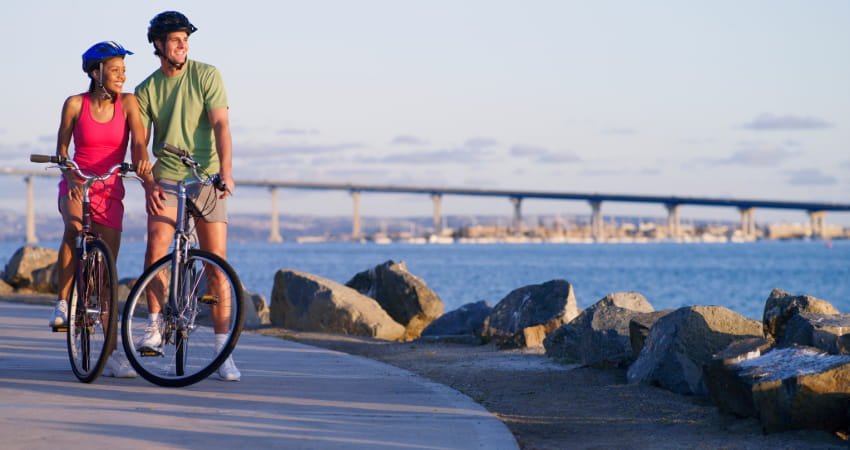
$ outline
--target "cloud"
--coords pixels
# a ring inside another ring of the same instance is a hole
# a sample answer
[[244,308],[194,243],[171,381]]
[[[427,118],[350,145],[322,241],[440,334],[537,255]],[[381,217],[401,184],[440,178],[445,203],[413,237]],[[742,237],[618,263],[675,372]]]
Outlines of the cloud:
[[774,167],[778,165],[784,160],[796,155],[797,153],[785,149],[777,148],[772,149],[747,149],[736,151],[728,158],[720,162],[724,164],[739,165],[751,167]]
[[824,186],[833,185],[837,184],[837,179],[833,176],[824,173],[819,169],[811,168],[809,169],[804,169],[785,171],[785,173],[788,177],[787,182],[792,185],[803,186],[811,186],[815,185]]
[[509,152],[511,156],[531,159],[535,162],[540,163],[564,163],[581,161],[581,158],[572,151],[552,151],[543,147],[524,145],[516,145],[511,148]]
[[806,130],[830,128],[833,125],[819,118],[811,117],[804,117],[789,115],[782,116],[766,113],[758,116],[750,122],[744,124],[742,128],[759,131],[783,131]]
[[488,159],[488,153],[480,150],[460,148],[421,152],[407,153],[396,153],[388,155],[382,158],[376,158],[373,162],[399,164],[435,164],[458,163],[478,163],[483,162]]
[[318,130],[314,129],[285,128],[280,128],[282,129],[278,129],[276,133],[279,135],[314,135],[319,134]]
[[494,139],[483,137],[475,137],[467,140],[464,144],[465,147],[472,149],[482,149],[492,147],[498,145],[498,142]]
[[[793,150],[781,145],[774,145],[763,142],[753,141],[755,142],[744,142],[740,143],[742,148],[736,151],[729,156],[724,158],[704,158],[691,162],[712,165],[734,165],[748,167],[775,167],[787,160],[802,154],[802,150]],[[694,165],[688,164],[689,168]]]
[[574,152],[570,151],[564,151],[566,152],[554,153],[554,152],[543,155],[537,158],[537,162],[544,163],[563,163],[576,162],[581,161],[581,158],[577,156]]
[[850,160],[846,160],[840,163],[840,167],[843,168],[850,169]]
[[510,155],[519,157],[528,156],[540,156],[549,153],[549,150],[541,147],[524,145],[516,145],[510,148]]
[[400,145],[423,145],[428,143],[427,141],[418,137],[410,135],[400,135],[392,138],[391,144]]

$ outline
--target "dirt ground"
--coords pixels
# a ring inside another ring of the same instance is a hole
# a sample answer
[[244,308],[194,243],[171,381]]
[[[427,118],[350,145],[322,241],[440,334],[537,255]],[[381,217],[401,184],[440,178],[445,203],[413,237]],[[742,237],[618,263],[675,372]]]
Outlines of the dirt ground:
[[707,398],[681,395],[650,386],[627,384],[625,370],[590,368],[559,364],[544,355],[542,349],[503,351],[490,346],[419,342],[398,343],[359,337],[294,331],[277,328],[266,328],[255,332],[377,360],[413,372],[466,394],[504,422],[523,449],[626,448],[704,448],[709,449],[848,448],[848,441],[833,434],[813,430],[763,434],[758,421],[722,414]]

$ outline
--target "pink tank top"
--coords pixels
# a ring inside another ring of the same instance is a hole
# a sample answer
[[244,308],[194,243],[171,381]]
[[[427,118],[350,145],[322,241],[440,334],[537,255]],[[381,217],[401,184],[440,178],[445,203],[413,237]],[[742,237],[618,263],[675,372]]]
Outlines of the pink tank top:
[[111,167],[124,161],[129,138],[129,128],[123,110],[119,95],[114,104],[114,113],[111,121],[104,123],[96,122],[91,114],[90,103],[91,105],[90,93],[85,93],[82,97],[81,113],[73,132],[75,150],[73,159],[79,166],[100,175]]
[[[96,122],[91,115],[89,92],[82,95],[81,111],[73,132],[74,142],[74,153],[72,158],[85,173],[102,175],[110,168],[124,161],[129,140],[129,128],[123,110],[119,95],[114,104],[113,118],[107,123]],[[122,177],[114,176],[103,182],[94,183],[90,190],[90,195],[93,221],[122,231],[124,209],[122,201],[125,195]],[[63,177],[58,185],[60,198],[68,193],[67,183]]]

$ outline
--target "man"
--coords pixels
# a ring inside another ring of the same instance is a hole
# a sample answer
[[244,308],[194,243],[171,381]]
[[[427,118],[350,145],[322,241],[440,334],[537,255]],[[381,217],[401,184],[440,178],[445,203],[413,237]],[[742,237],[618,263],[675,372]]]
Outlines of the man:
[[[135,91],[149,143],[153,127],[153,149],[157,159],[152,176],[145,177],[146,207],[148,214],[148,240],[145,261],[146,267],[167,254],[175,229],[177,212],[176,181],[192,179],[192,173],[177,157],[160,149],[165,142],[186,150],[210,174],[218,173],[232,193],[235,187],[232,175],[231,139],[226,93],[222,79],[216,67],[188,59],[189,36],[197,30],[182,13],[167,11],[156,15],[150,22],[148,38],[160,60],[160,67],[137,86]],[[206,209],[203,219],[195,219],[200,247],[225,258],[227,230],[226,202],[227,192],[201,192],[194,195],[203,196]],[[160,305],[154,300],[149,302],[151,323],[138,347],[161,347],[160,320]],[[241,376],[231,357],[217,371],[220,378],[227,381],[238,381]],[[218,347],[223,346],[227,330],[215,329]],[[217,313],[229,316],[229,305]]]

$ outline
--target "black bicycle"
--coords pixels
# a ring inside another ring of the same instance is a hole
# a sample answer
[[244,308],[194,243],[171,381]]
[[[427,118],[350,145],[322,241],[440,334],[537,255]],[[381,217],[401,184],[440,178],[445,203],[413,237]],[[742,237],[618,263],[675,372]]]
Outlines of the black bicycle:
[[[236,345],[244,324],[244,302],[242,284],[233,268],[222,258],[212,253],[197,248],[193,218],[204,216],[202,201],[189,199],[185,189],[192,184],[211,185],[222,191],[227,188],[216,175],[210,176],[184,150],[165,144],[163,148],[179,157],[193,172],[194,180],[182,181],[177,184],[178,195],[177,218],[172,253],[158,260],[148,267],[134,285],[125,305],[122,320],[123,343],[128,360],[138,373],[151,382],[166,387],[182,387],[198,382],[213,373],[230,355]],[[162,320],[154,323],[162,337],[160,347],[139,346],[149,326],[149,305],[155,302],[160,306]],[[216,342],[215,334],[226,335],[224,342]]]
[[126,163],[115,165],[102,175],[93,175],[83,172],[73,160],[50,155],[32,154],[30,158],[31,162],[56,164],[59,168],[70,169],[83,180],[82,225],[76,240],[75,270],[71,285],[67,325],[53,328],[57,332],[66,331],[68,352],[73,372],[80,381],[89,383],[95,380],[102,372],[109,356],[116,347],[117,327],[117,273],[114,256],[108,246],[92,228],[91,209],[89,191],[92,183],[104,181],[113,176],[125,176],[136,169],[133,165]]

